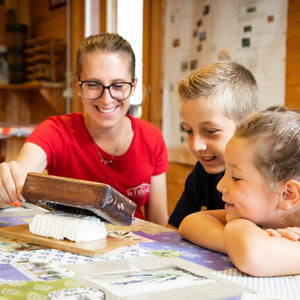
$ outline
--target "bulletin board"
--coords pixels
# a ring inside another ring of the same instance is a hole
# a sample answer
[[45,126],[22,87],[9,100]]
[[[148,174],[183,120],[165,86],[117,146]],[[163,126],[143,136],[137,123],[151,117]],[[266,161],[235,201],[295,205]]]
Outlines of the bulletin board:
[[163,112],[163,124],[162,128],[168,149],[170,161],[181,163],[194,164],[196,160],[188,148],[187,137],[181,126],[180,103],[177,93],[177,84],[183,78],[189,75],[195,70],[211,62],[226,61],[232,61],[242,64],[253,73],[257,81],[259,92],[259,108],[263,109],[271,105],[284,105],[285,89],[285,67],[288,0],[166,0],[165,34],[164,65]]

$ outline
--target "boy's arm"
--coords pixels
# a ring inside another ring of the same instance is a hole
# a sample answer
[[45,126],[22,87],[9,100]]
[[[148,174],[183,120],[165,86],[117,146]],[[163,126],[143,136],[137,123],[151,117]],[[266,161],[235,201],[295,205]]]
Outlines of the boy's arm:
[[178,232],[180,236],[189,241],[202,247],[208,248],[208,249],[224,253],[226,253],[226,250],[224,240],[224,224],[226,223],[225,216],[225,210],[224,209],[218,210],[203,211],[191,214],[184,218],[179,227]]
[[234,219],[226,224],[224,232],[225,242],[228,254],[235,266],[243,272],[253,276],[275,276],[293,274],[300,274],[300,262],[299,258],[300,248],[300,241],[292,241],[286,238],[280,237],[270,236],[267,232],[248,220],[242,219]]

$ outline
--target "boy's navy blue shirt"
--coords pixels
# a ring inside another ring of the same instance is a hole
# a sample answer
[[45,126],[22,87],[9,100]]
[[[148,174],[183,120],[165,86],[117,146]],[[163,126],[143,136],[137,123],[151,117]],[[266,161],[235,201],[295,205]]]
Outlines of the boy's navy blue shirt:
[[185,188],[176,206],[169,219],[168,223],[174,227],[178,228],[180,224],[184,217],[192,213],[203,210],[222,209],[224,208],[224,203],[222,200],[222,194],[218,191],[216,187],[221,178],[223,177],[224,173],[212,174],[208,174],[204,169],[202,165],[198,161],[192,171],[187,178],[185,185]]

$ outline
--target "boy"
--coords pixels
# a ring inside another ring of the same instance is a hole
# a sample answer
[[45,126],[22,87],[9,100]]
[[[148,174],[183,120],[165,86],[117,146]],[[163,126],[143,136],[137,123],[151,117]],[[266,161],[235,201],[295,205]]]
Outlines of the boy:
[[181,103],[182,125],[188,136],[188,145],[198,161],[186,181],[183,193],[169,219],[168,223],[174,227],[178,228],[184,217],[194,212],[207,209],[207,210],[224,208],[224,204],[221,198],[221,194],[217,191],[216,187],[223,175],[225,170],[224,154],[226,144],[232,136],[238,123],[257,108],[257,85],[254,77],[245,67],[233,62],[228,62],[224,63],[212,63],[205,66],[196,71],[191,75],[180,82],[178,86],[178,91]]

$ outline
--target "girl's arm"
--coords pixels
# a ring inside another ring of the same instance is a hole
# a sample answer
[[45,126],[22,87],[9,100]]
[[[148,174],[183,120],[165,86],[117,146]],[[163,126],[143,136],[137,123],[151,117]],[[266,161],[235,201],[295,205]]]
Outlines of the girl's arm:
[[154,223],[166,226],[168,221],[167,195],[166,180],[166,175],[165,173],[151,177],[151,187],[149,196],[149,200],[145,206],[145,212],[146,220],[150,221]]
[[292,241],[288,239],[280,237],[272,236],[249,220],[241,219],[234,219],[227,223],[224,230],[225,242],[228,254],[230,257],[234,265],[243,272],[253,276],[275,276],[295,274],[300,274],[300,262],[299,258],[300,248],[300,241]]
[[202,247],[208,248],[208,249],[224,253],[227,253],[224,240],[224,224],[226,223],[225,216],[225,210],[223,209],[221,210],[212,210],[199,212],[191,214],[184,218],[179,227],[178,232],[180,236],[189,241]]
[[289,227],[285,228],[271,229],[266,229],[266,232],[271,236],[284,237],[294,241],[300,240],[300,228],[298,227]]

